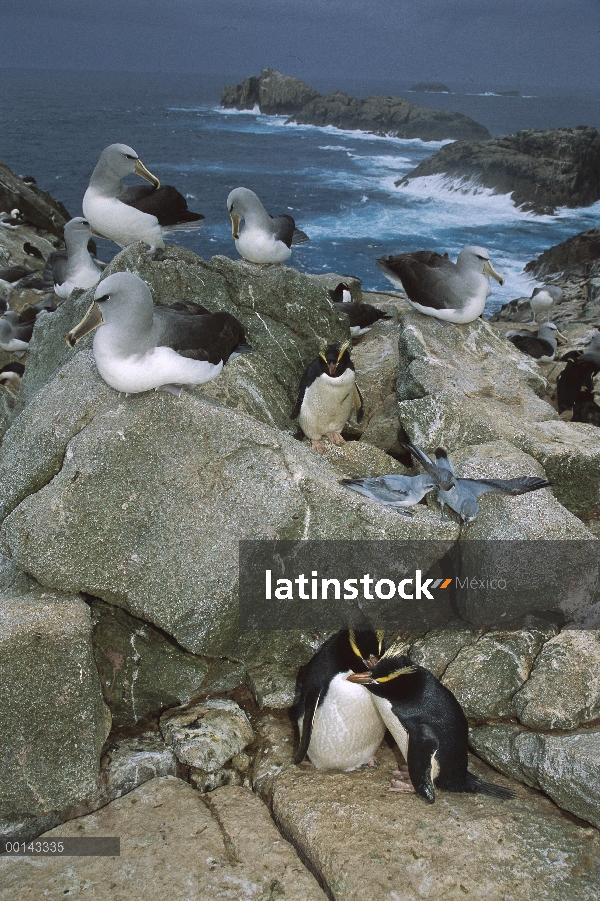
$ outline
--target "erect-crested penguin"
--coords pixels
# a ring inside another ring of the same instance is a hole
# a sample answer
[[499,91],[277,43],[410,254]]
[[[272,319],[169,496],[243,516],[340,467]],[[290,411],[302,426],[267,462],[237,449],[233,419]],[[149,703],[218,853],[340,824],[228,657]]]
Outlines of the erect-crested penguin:
[[306,369],[301,379],[297,402],[290,415],[292,419],[298,418],[299,424],[303,432],[311,441],[311,446],[321,454],[324,448],[321,440],[325,435],[335,444],[340,445],[344,443],[341,431],[354,408],[358,422],[362,419],[363,411],[362,397],[355,381],[355,369],[349,354],[350,341],[346,341],[342,345],[323,342],[319,355]]
[[369,693],[362,685],[353,684],[346,679],[351,673],[364,672],[366,668],[374,665],[381,654],[384,633],[370,630],[342,630],[329,638],[299,673],[297,685],[297,701],[291,715],[297,720],[300,732],[300,744],[294,761],[297,765],[307,756],[318,769],[352,770],[372,760],[384,736],[385,726]]
[[424,667],[413,664],[409,658],[396,652],[393,645],[373,668],[362,673],[349,674],[347,681],[367,687],[385,724],[393,736],[408,765],[408,772],[415,791],[431,804],[435,801],[434,785],[443,790],[457,792],[478,792],[505,799],[514,797],[510,790],[483,781],[468,771],[468,725],[466,717],[456,697]]

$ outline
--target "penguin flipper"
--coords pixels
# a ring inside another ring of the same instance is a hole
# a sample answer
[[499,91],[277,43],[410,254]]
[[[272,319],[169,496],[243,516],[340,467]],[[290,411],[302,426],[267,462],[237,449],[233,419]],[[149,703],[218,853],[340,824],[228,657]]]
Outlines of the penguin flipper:
[[356,383],[354,385],[354,404],[357,422],[360,423],[363,418],[364,414],[364,408],[363,399],[360,391]]
[[296,765],[302,762],[306,756],[310,743],[313,725],[322,689],[312,685],[307,691],[304,701],[304,711],[302,733],[299,747],[294,758],[294,762]]
[[300,382],[298,396],[296,403],[290,415],[290,419],[295,419],[299,416],[306,391],[321,373],[320,363],[317,358],[306,368]]
[[431,727],[424,723],[412,724],[406,723],[405,727],[408,732],[409,738],[407,756],[408,771],[415,791],[426,801],[432,805],[435,801],[435,792],[431,773],[432,769],[432,759],[439,748],[439,740]]
[[510,789],[491,783],[485,782],[468,771],[466,781],[466,791],[474,793],[481,793],[501,799],[506,800],[514,799],[516,793]]

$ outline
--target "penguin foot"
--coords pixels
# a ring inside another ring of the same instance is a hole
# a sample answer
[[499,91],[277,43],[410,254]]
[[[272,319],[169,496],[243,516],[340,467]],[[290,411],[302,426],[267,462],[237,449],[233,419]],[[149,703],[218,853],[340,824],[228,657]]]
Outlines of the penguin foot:
[[344,444],[345,440],[339,432],[332,432],[326,433],[327,438],[335,445],[340,446]]
[[392,779],[390,783],[390,787],[388,789],[389,792],[404,793],[416,793],[414,786],[410,783],[401,781],[396,779]]
[[409,778],[408,766],[402,763],[399,768],[390,772],[393,777],[399,777],[405,780]]
[[379,760],[375,755],[366,763],[359,768],[364,769],[379,769]]
[[323,454],[325,449],[322,441],[315,439],[311,439],[311,446],[313,450],[320,454]]

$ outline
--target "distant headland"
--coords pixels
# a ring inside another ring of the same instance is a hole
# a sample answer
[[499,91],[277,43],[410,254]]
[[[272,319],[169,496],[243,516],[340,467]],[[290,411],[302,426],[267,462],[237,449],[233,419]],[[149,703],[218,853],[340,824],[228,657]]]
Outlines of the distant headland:
[[257,106],[261,113],[269,115],[288,115],[291,122],[321,126],[331,125],[343,129],[356,129],[376,134],[408,139],[476,141],[492,137],[487,128],[466,115],[452,111],[444,111],[418,106],[398,97],[376,95],[362,100],[339,91],[323,95],[297,78],[285,75],[272,69],[263,69],[260,76],[248,76],[241,84],[225,87],[221,96],[221,105],[226,108],[250,110]]

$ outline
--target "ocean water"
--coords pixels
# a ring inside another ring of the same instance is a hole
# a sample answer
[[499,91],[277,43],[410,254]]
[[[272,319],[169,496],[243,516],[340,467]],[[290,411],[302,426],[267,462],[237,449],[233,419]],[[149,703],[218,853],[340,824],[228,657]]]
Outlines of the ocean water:
[[[473,243],[487,248],[495,268],[507,279],[502,288],[493,281],[487,309],[489,313],[512,298],[531,293],[534,283],[522,273],[524,265],[545,249],[582,230],[600,225],[600,203],[584,209],[560,209],[555,216],[537,216],[516,210],[509,196],[444,180],[440,176],[418,179],[405,188],[393,183],[441,147],[442,143],[379,137],[360,132],[286,124],[286,118],[219,109],[215,86],[191,77],[176,79],[146,76],[5,72],[0,109],[0,158],[21,175],[33,174],[41,187],[60,199],[72,215],[81,215],[81,199],[102,147],[114,142],[129,143],[161,181],[175,185],[187,197],[189,207],[206,215],[202,231],[169,236],[169,241],[182,244],[207,259],[218,253],[237,258],[226,207],[228,192],[241,184],[255,191],[272,214],[289,213],[312,240],[294,249],[290,263],[305,272],[334,272],[360,277],[366,290],[394,290],[374,263],[380,255],[427,249],[448,252],[453,260],[462,247]],[[480,93],[457,95],[404,95],[413,102],[468,112],[495,133],[506,133],[528,125],[539,127],[600,123],[598,103],[567,103],[564,98],[535,97],[506,98]],[[108,261],[118,249],[112,243],[99,241],[99,256]]]

